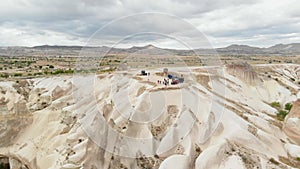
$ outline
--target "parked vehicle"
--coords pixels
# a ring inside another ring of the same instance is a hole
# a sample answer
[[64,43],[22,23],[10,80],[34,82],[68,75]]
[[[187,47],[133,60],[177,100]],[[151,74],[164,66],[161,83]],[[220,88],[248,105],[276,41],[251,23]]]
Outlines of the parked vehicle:
[[141,73],[142,76],[147,76],[149,74],[144,70],[142,70]]
[[177,79],[173,79],[171,83],[173,85],[179,84],[181,82]]

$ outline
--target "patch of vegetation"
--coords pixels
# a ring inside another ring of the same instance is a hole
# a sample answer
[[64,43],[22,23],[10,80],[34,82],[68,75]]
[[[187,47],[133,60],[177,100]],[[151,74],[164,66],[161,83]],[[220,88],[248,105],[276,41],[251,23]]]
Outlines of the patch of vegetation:
[[29,66],[33,63],[36,63],[36,61],[27,61],[27,66]]
[[50,73],[54,75],[61,74],[70,74],[74,73],[74,70],[68,69],[70,70],[65,70],[59,69],[53,72]]
[[300,161],[300,157],[297,157],[297,161]]
[[15,77],[19,77],[23,75],[22,73],[15,73],[14,75]]
[[281,106],[279,102],[272,102],[270,105],[278,110],[277,115],[276,115],[278,120],[283,121],[290,111],[292,109],[293,105],[291,103],[287,103],[284,105],[284,109],[281,109]]
[[279,110],[279,113],[278,111],[277,116],[278,120],[279,120],[283,121],[288,113],[287,111],[283,110]]
[[271,106],[275,108],[280,108],[281,106],[279,102],[273,102],[272,101]]
[[100,73],[112,72],[116,70],[115,66],[114,68],[104,69],[105,70],[100,70]]
[[290,78],[291,81],[295,81],[295,79],[294,78]]
[[4,78],[8,78],[9,76],[9,74],[7,73],[3,73],[5,74],[0,74],[0,77]]
[[289,111],[289,113],[292,108],[294,106],[290,103],[286,103],[285,106],[285,110]]
[[37,76],[39,76],[43,74],[44,73],[38,72],[37,72],[32,75]]

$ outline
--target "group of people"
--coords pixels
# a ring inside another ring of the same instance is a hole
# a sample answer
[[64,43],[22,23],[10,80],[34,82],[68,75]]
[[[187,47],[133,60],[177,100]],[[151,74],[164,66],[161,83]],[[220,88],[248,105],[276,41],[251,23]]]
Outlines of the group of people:
[[162,84],[166,86],[170,85],[169,84],[169,79],[164,78],[164,80],[163,81],[159,80],[157,82],[158,84]]

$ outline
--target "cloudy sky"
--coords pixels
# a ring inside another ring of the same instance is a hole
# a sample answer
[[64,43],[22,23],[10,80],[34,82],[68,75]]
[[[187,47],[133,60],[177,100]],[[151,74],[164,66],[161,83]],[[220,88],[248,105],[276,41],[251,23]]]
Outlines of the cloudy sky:
[[207,47],[208,43],[215,47],[221,47],[233,44],[243,44],[264,47],[280,43],[295,43],[300,42],[300,2],[296,0],[196,0],[161,0],[157,1],[141,0],[74,0],[70,1],[64,0],[53,0],[49,1],[35,0],[2,0],[0,6],[0,46],[31,46],[48,44],[49,45],[113,45],[120,46],[141,45],[152,43],[161,47],[180,48],[183,46],[202,47]]

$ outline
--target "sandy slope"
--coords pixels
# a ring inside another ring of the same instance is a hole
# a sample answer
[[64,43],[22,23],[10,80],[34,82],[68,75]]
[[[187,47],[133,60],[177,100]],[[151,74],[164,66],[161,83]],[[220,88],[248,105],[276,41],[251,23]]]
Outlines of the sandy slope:
[[[154,74],[162,70],[158,69],[150,70],[152,76],[137,76],[137,70],[100,75],[81,75],[34,79],[18,82],[0,82],[0,97],[1,127],[0,138],[4,141],[0,143],[0,155],[16,159],[28,168],[102,168],[159,168],[163,169],[186,168],[206,169],[211,168],[296,168],[300,166],[296,158],[300,156],[300,148],[297,133],[300,129],[299,122],[299,105],[295,106],[283,123],[276,118],[277,109],[270,106],[271,102],[278,102],[282,105],[288,102],[293,102],[300,98],[300,87],[297,83],[300,79],[300,65],[262,65],[249,69],[242,65],[232,65],[227,67],[174,68],[170,71],[185,76],[185,83],[167,87],[156,82],[165,78],[158,74]],[[297,80],[292,82],[291,77]]]

